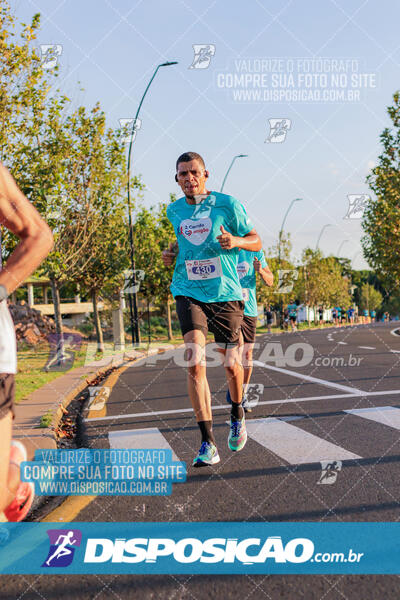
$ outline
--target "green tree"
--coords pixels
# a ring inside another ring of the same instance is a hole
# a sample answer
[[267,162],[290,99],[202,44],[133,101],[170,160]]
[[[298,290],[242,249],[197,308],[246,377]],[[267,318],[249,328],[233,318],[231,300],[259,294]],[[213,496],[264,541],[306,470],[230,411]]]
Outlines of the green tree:
[[367,177],[367,181],[376,198],[369,201],[363,216],[362,224],[365,234],[361,241],[365,258],[374,270],[379,273],[389,291],[399,287],[400,281],[400,263],[398,259],[400,252],[400,93],[396,92],[393,96],[393,105],[388,107],[387,111],[392,122],[392,127],[384,129],[380,137],[383,150],[379,157],[377,166],[372,169],[371,174]]
[[[75,280],[79,285],[81,290],[86,291],[92,299],[98,351],[104,351],[103,335],[98,308],[99,295],[103,296],[112,304],[119,300],[120,292],[124,285],[124,273],[129,267],[129,236],[128,223],[125,205],[126,173],[126,166],[125,149],[121,131],[109,129],[104,132],[99,128],[99,137],[93,157],[92,172],[97,181],[98,202],[96,199],[95,207],[90,228],[93,232],[90,243],[79,256],[76,272]],[[100,112],[100,119],[103,126],[105,122],[105,114]],[[134,179],[134,187],[140,187],[139,180]]]
[[[135,217],[135,226],[134,230],[136,254],[135,253],[136,267],[144,272],[144,278],[140,286],[140,296],[144,297],[148,305],[153,302],[164,307],[167,319],[168,339],[172,339],[173,335],[172,331],[171,310],[172,296],[169,290],[172,278],[173,267],[165,267],[162,261],[162,251],[168,248],[171,243],[175,241],[175,236],[173,228],[166,215],[167,204],[162,203],[149,209],[141,207]],[[175,196],[171,194],[171,202],[175,201]]]
[[359,307],[362,310],[366,309],[370,311],[371,310],[377,310],[381,307],[383,299],[382,294],[371,285],[367,283],[362,285],[361,290],[360,300]]
[[299,299],[302,303],[315,308],[320,305],[326,308],[334,306],[340,306],[346,309],[350,306],[351,300],[349,288],[350,284],[350,279],[342,275],[342,267],[335,257],[331,256],[327,257],[323,257],[321,251],[308,248],[303,251],[302,259],[303,265],[300,270],[300,274],[296,291]]
[[[296,284],[299,273],[297,268],[291,259],[292,244],[289,232],[286,236],[283,232],[281,239],[280,248],[279,247],[279,242],[268,249],[266,253],[266,260],[271,271],[274,277],[274,285],[270,287],[266,286],[260,282],[257,286],[257,302],[270,305],[280,309],[296,299]],[[280,289],[287,289],[283,294],[279,292]]]

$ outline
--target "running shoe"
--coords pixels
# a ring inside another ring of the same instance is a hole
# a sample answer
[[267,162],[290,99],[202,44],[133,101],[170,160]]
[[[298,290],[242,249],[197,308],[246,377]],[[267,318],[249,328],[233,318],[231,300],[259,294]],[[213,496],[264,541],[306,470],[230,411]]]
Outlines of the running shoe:
[[240,420],[231,420],[230,430],[228,438],[228,444],[229,448],[233,451],[240,451],[245,446],[247,439],[247,434],[245,422],[245,416]]
[[212,465],[219,463],[220,459],[217,448],[213,443],[204,441],[201,445],[199,452],[193,462],[193,467],[200,467]]
[[251,413],[252,412],[252,408],[250,404],[250,402],[247,397],[247,395],[244,395],[243,398],[242,402],[242,406],[245,412],[247,413],[247,412]]
[[[15,498],[5,509],[4,513],[8,521],[15,522],[22,521],[27,515],[32,505],[35,494],[34,491],[34,484],[31,482],[23,482],[21,481],[18,486]],[[25,447],[22,443],[16,440],[11,440],[10,458],[10,462],[19,466],[23,462],[27,460],[27,455]]]

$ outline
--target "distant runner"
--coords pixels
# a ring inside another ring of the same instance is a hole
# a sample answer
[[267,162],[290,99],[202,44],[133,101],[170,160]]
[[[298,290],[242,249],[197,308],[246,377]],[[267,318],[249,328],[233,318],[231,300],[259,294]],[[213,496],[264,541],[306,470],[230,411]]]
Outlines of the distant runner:
[[[240,249],[237,269],[242,287],[243,299],[245,303],[244,315],[241,327],[241,342],[239,350],[239,357],[244,370],[243,393],[243,398],[242,405],[246,413],[253,411],[246,395],[252,372],[253,366],[253,352],[256,335],[257,318],[258,314],[257,308],[256,289],[256,273],[259,273],[266,286],[273,286],[273,275],[268,266],[263,251],[253,252]],[[230,394],[228,388],[227,395],[227,402],[231,402]]]
[[264,310],[264,313],[267,326],[267,331],[270,335],[272,333],[272,329],[271,329],[273,322],[273,313],[269,304]]
[[297,320],[297,315],[298,307],[296,303],[291,303],[293,304],[289,304],[287,308],[291,327],[292,332],[298,331],[297,330],[296,324]]
[[32,504],[34,495],[33,483],[20,482],[20,462],[27,460],[26,450],[22,442],[11,440],[12,428],[12,421],[14,417],[14,376],[17,370],[16,359],[16,343],[14,326],[7,305],[7,298],[40,264],[49,252],[53,244],[53,237],[50,230],[37,211],[19,189],[7,169],[0,162],[0,223],[21,240],[8,259],[6,265],[0,272],[0,520],[19,521],[24,519]]
[[241,451],[247,440],[244,411],[241,405],[243,386],[243,370],[238,358],[238,343],[244,308],[240,283],[236,269],[240,248],[253,251],[261,250],[261,241],[242,205],[232,196],[206,190],[206,180],[209,175],[201,156],[193,152],[186,152],[177,159],[175,178],[185,195],[167,207],[167,215],[174,228],[180,250],[177,256],[172,247],[163,252],[164,265],[171,265],[176,256],[176,263],[171,287],[183,336],[190,358],[188,370],[188,391],[201,434],[201,447],[192,465],[196,467],[216,464],[220,460],[212,427],[211,396],[206,374],[204,355],[205,343],[208,330],[212,332],[224,358],[225,371],[232,399],[231,416],[228,444],[231,451]]

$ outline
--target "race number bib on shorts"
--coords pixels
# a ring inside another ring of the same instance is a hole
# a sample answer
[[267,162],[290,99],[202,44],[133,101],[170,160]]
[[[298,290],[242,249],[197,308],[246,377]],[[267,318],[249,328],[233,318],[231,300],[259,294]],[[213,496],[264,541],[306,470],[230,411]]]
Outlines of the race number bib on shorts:
[[244,302],[247,302],[249,299],[249,289],[247,288],[242,288],[242,298]]
[[187,274],[189,280],[203,280],[217,278],[222,276],[222,269],[221,264],[220,257],[214,257],[216,258],[197,260],[186,260],[185,262]]

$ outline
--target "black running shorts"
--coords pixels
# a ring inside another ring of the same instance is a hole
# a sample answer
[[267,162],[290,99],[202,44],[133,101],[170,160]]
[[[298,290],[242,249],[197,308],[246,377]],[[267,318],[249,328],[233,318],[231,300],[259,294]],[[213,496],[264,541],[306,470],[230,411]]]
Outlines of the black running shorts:
[[256,339],[256,335],[257,317],[249,316],[244,315],[241,327],[241,331],[243,336],[244,343],[254,343]]
[[14,403],[15,383],[13,374],[4,373],[0,373],[0,419],[4,418],[7,414],[10,410],[14,419]]
[[183,335],[193,330],[201,330],[206,337],[208,330],[214,334],[215,342],[219,344],[229,345],[236,345],[239,340],[239,335],[242,323],[244,306],[244,301],[232,301],[207,303],[185,296],[176,296],[176,307],[181,329]]

